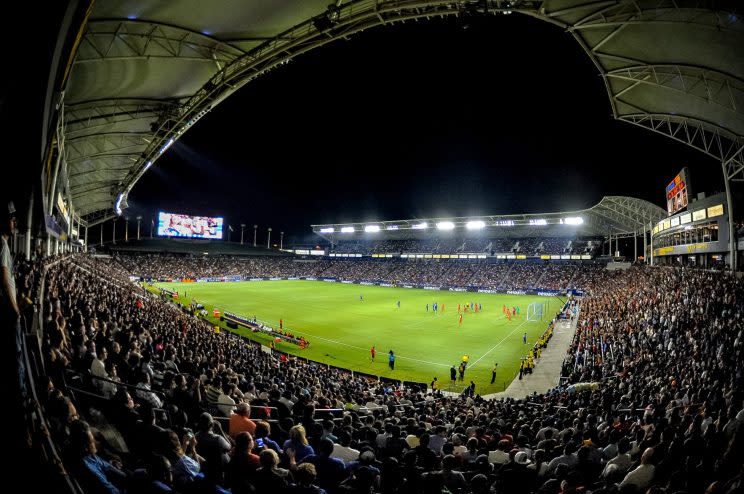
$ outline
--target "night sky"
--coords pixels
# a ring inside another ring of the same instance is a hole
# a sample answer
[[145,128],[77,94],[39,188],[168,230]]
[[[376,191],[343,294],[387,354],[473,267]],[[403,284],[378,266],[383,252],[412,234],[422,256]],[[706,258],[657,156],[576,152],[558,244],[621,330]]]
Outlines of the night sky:
[[250,83],[206,115],[156,162],[129,194],[129,215],[143,214],[145,221],[158,210],[221,216],[239,232],[239,223],[259,224],[259,239],[267,227],[285,231],[285,243],[311,238],[309,224],[479,214],[547,212],[589,207],[606,195],[630,195],[664,205],[664,187],[684,165],[690,167],[692,189],[709,193],[724,190],[719,162],[663,136],[614,120],[604,84],[595,67],[571,36],[554,26],[519,15],[493,17],[464,29],[462,21],[455,18],[377,28],[306,54]]

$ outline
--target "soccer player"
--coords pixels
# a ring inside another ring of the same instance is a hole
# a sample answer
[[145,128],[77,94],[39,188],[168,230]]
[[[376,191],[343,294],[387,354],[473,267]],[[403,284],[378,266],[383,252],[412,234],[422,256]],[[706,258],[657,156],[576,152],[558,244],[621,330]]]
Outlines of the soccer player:
[[464,381],[465,366],[465,362],[461,362],[459,368],[459,379],[460,381]]
[[461,304],[458,304],[458,313],[462,312],[461,311]]
[[497,373],[497,369],[498,363],[494,363],[493,367],[492,368],[492,375],[491,384],[494,384],[496,377]]
[[455,365],[452,365],[450,371],[450,376],[452,384],[455,384],[456,380],[456,376],[457,372],[454,366]]
[[516,316],[516,308],[514,307],[512,307],[512,316]]
[[523,344],[526,344],[527,342],[527,335],[526,331],[523,335]]
[[442,310],[443,313],[444,311],[444,303],[443,303],[441,308]]
[[363,296],[361,293],[359,297],[360,301],[363,301]]
[[374,362],[376,353],[376,349],[374,345],[370,348],[371,359],[373,363]]
[[389,366],[391,370],[394,370],[395,360],[395,356],[393,351],[391,349],[389,352]]
[[464,354],[462,357],[462,362],[464,366],[465,367],[466,367],[469,361],[469,354]]
[[400,309],[400,300],[398,300],[397,303],[397,308]]
[[518,305],[516,308],[516,314],[519,315],[520,313],[520,309]]
[[429,305],[427,302],[426,307],[426,311],[428,314],[429,309]]
[[283,329],[283,319],[280,318],[279,322],[280,330]]
[[463,316],[462,314],[459,314],[459,326],[463,325],[462,324]]
[[483,309],[482,308],[482,304],[479,304],[479,309],[481,313]]
[[438,382],[437,377],[434,377],[430,384],[431,390],[432,388],[432,393],[436,392],[436,391],[438,387]]

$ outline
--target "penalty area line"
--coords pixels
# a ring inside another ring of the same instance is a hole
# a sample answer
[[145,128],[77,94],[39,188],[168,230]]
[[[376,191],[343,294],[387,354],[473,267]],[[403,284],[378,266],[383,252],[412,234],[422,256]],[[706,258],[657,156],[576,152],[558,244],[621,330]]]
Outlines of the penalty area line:
[[495,349],[499,346],[507,339],[516,331],[524,325],[529,320],[525,319],[522,323],[515,328],[506,336],[472,364],[468,368],[474,367],[477,363],[489,354]]

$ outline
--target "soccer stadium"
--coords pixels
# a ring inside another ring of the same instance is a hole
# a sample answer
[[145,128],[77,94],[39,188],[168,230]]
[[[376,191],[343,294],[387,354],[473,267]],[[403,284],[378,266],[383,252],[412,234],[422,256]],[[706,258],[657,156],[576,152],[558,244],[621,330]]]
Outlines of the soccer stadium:
[[8,165],[0,189],[0,325],[5,334],[10,469],[6,487],[58,493],[305,494],[732,494],[744,492],[744,14],[737,1],[645,0],[413,0],[157,1],[69,0],[19,15],[39,19],[39,46],[29,49],[0,104],[9,132],[8,147],[23,149],[20,164]]

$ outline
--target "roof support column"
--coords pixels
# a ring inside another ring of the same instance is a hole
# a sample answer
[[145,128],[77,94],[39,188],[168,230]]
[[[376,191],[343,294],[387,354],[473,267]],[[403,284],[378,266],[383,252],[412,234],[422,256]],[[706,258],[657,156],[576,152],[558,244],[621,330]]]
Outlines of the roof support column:
[[734,218],[730,185],[730,178],[727,171],[726,162],[722,162],[726,196],[728,217],[729,233],[729,255],[730,261],[729,263],[731,271],[734,272],[737,270],[737,250],[734,223]]
[[638,244],[637,241],[637,233],[638,232],[634,231],[634,237],[633,235],[634,243],[634,258],[633,262],[636,262],[637,258],[638,260],[637,249]]
[[34,197],[35,187],[33,187],[31,191],[29,202],[27,218],[27,222],[25,240],[25,257],[27,261],[31,261],[31,245],[32,227],[33,211]]
[[652,222],[649,222],[650,240],[650,265],[654,266],[654,258],[653,249],[654,251],[653,242],[653,231]]
[[646,232],[644,226],[643,237],[643,249],[644,263],[648,265],[648,250],[647,237]]
[[83,248],[84,252],[87,252],[88,250],[88,233],[89,227],[87,226],[85,226],[84,242],[84,246]]

